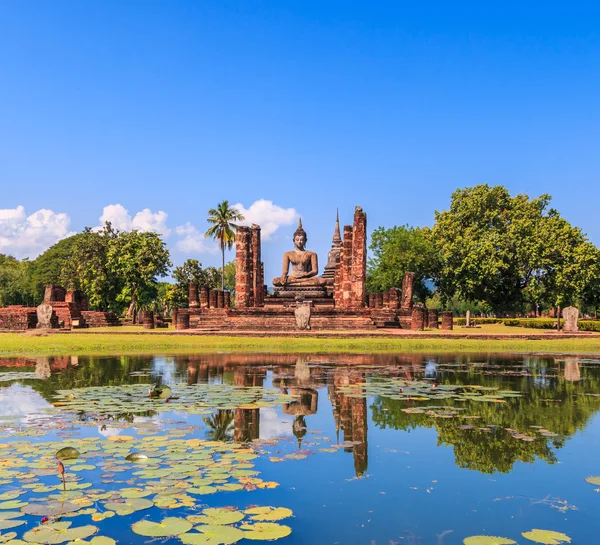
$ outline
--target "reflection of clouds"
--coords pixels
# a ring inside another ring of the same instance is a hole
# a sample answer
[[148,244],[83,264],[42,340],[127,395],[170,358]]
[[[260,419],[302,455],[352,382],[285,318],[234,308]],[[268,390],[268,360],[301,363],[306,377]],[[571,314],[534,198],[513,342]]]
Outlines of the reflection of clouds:
[[119,428],[110,427],[98,426],[98,433],[104,437],[109,437],[116,436],[120,435],[122,430]]
[[162,384],[169,385],[175,384],[176,373],[175,360],[171,357],[157,356],[153,358],[151,367],[152,371],[151,372],[153,376],[160,376],[162,380]]
[[295,418],[284,415],[279,415],[275,407],[270,407],[260,409],[260,438],[264,439],[281,436],[288,436],[292,435],[292,425]]
[[27,416],[33,414],[40,414],[53,406],[38,393],[29,386],[24,386],[18,384],[13,384],[9,387],[0,389],[0,402],[1,414],[5,416]]
[[424,374],[425,377],[435,377],[437,373],[437,362],[434,360],[427,360],[425,367]]

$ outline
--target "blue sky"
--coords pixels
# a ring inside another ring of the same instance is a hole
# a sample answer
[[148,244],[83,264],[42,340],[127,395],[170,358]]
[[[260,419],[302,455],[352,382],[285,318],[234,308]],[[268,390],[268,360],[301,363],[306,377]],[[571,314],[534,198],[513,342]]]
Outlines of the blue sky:
[[480,183],[505,184],[512,192],[551,193],[554,206],[600,245],[598,216],[600,160],[600,4],[593,2],[479,2],[195,1],[45,1],[7,0],[0,3],[0,251],[31,256],[67,232],[98,224],[100,216],[111,217],[122,225],[163,229],[176,262],[192,256],[207,264],[218,264],[219,258],[199,235],[206,229],[206,210],[225,198],[242,204],[254,221],[271,224],[272,236],[263,245],[267,277],[278,275],[280,255],[289,246],[296,216],[301,214],[310,245],[325,262],[337,206],[343,223],[350,223],[354,205],[364,206],[370,228],[400,224],[432,225],[435,211],[447,208],[452,190]]

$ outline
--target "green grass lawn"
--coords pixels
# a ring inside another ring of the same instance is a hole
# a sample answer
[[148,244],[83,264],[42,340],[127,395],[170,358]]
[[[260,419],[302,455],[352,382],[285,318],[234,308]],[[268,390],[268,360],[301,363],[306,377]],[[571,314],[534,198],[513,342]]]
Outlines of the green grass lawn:
[[112,355],[137,354],[158,354],[229,352],[325,353],[422,352],[426,353],[453,352],[527,352],[600,354],[600,339],[583,337],[572,339],[550,338],[546,340],[508,339],[487,340],[483,339],[441,338],[406,339],[400,337],[378,338],[343,338],[237,337],[168,335],[159,332],[150,334],[104,334],[100,335],[73,333],[35,337],[26,334],[0,333],[0,356],[71,355],[101,354]]

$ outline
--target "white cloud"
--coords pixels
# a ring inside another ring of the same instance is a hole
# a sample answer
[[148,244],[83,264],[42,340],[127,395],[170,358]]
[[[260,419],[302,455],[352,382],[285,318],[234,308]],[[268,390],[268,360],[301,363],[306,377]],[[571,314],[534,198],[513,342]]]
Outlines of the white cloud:
[[194,226],[189,222],[175,228],[175,233],[180,237],[175,244],[174,249],[179,252],[191,254],[204,253],[215,253],[217,250],[217,246],[210,239],[206,239],[203,234]]
[[171,229],[167,226],[168,214],[163,211],[153,212],[147,208],[137,213],[132,217],[126,208],[119,204],[112,204],[104,207],[100,220],[101,225],[108,221],[117,229],[127,231],[135,229],[142,232],[150,231],[158,233],[166,237],[171,233]]
[[272,236],[281,226],[294,224],[297,220],[299,216],[298,212],[293,208],[283,208],[274,204],[271,200],[259,199],[252,204],[247,209],[240,203],[233,205],[246,219],[240,223],[244,225],[258,224],[261,228],[261,236],[262,240],[269,240]]
[[57,213],[47,209],[40,209],[27,217],[24,206],[18,206],[13,209],[0,209],[0,252],[11,254],[18,258],[34,258],[49,247],[72,233],[69,232],[70,218],[66,213]]

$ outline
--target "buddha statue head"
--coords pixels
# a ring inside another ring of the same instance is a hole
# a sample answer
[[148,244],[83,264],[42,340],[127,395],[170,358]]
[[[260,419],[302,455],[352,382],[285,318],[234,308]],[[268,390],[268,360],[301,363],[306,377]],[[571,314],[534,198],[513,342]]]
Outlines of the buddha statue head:
[[294,233],[293,237],[293,241],[295,246],[298,250],[303,251],[305,248],[307,240],[307,235],[302,226],[301,217],[298,222],[298,227]]

